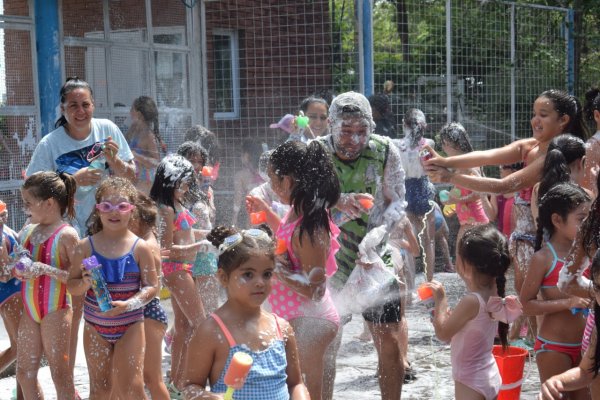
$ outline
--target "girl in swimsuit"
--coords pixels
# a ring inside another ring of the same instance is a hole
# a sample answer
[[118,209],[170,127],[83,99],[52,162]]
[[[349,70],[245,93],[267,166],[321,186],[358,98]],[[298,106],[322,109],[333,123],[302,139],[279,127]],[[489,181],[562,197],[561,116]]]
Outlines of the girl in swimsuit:
[[[563,393],[584,389],[589,386],[593,388],[598,379],[596,379],[600,370],[600,346],[598,346],[598,333],[600,330],[600,320],[597,320],[593,325],[591,336],[591,342],[578,366],[574,367],[559,375],[555,375],[543,382],[539,398],[541,400],[559,400],[567,397]],[[591,264],[591,280],[592,282],[590,291],[594,302],[593,308],[596,314],[600,314],[600,251],[596,251]],[[594,394],[592,390],[592,398],[597,398]]]
[[153,99],[147,96],[140,96],[133,101],[130,112],[132,124],[126,135],[127,140],[133,153],[136,166],[136,188],[145,194],[149,193],[151,187],[156,173],[156,169],[161,157],[161,149],[164,153],[166,149],[159,132],[159,116],[157,106]]
[[[227,291],[227,301],[218,309],[195,331],[188,347],[187,362],[184,379],[184,391],[187,399],[221,399],[227,387],[224,383],[224,376],[235,352],[244,352],[252,357],[253,363],[243,386],[235,392],[235,398],[241,400],[306,400],[310,398],[301,376],[298,353],[294,331],[287,321],[273,314],[263,310],[261,306],[271,292],[271,280],[275,269],[274,242],[264,230],[254,229],[240,231],[220,226],[212,230],[208,238],[219,250],[218,268],[217,275],[220,283]],[[210,391],[205,387],[210,383]]]
[[31,223],[20,232],[19,240],[24,248],[31,254],[33,265],[21,272],[14,270],[16,276],[22,280],[21,291],[24,308],[26,312],[20,320],[17,344],[17,379],[22,389],[25,398],[43,398],[42,388],[37,383],[37,373],[44,353],[50,367],[58,398],[75,398],[75,391],[70,362],[76,356],[70,349],[72,318],[71,297],[67,291],[67,282],[70,268],[74,259],[72,251],[79,239],[76,230],[62,221],[65,216],[74,217],[74,196],[76,189],[76,182],[70,175],[51,172],[38,172],[26,179],[21,191],[25,208]]
[[[285,241],[287,250],[273,280],[269,302],[274,313],[290,322],[296,333],[300,358],[300,366],[312,399],[318,400],[322,398],[324,367],[324,356],[329,345],[336,336],[340,319],[326,285],[327,279],[337,271],[335,254],[339,248],[337,240],[340,230],[329,218],[329,207],[338,201],[340,193],[339,182],[330,158],[321,144],[315,140],[307,145],[298,141],[289,141],[277,147],[271,155],[268,174],[272,188],[284,204],[290,204],[291,208],[279,225],[276,235],[278,239]],[[324,371],[329,375],[333,371]]]
[[456,269],[465,282],[468,292],[450,313],[444,289],[440,282],[433,281],[427,285],[434,291],[435,309],[433,324],[436,335],[440,340],[450,342],[452,373],[455,383],[455,399],[488,400],[496,399],[501,385],[501,379],[497,365],[492,354],[494,339],[497,332],[504,349],[508,346],[507,336],[508,324],[521,314],[521,306],[515,295],[504,298],[506,279],[505,275],[511,262],[506,239],[497,229],[488,224],[476,226],[466,231],[458,245]]
[[[485,211],[483,202],[487,202],[487,206],[492,207],[486,195],[483,196],[479,193],[457,186],[456,189],[460,190],[460,195],[455,195],[454,191],[450,191],[449,201],[442,204],[456,204],[456,213],[459,220],[460,226],[456,239],[458,244],[465,231],[476,225],[490,223]],[[460,123],[454,122],[444,125],[439,133],[440,143],[443,150],[450,157],[469,153],[473,152],[473,148],[470,142],[469,136],[465,129]],[[465,169],[459,169],[455,172],[462,174],[472,176],[481,177],[482,173],[480,168],[469,168]]]
[[174,316],[174,330],[171,354],[170,390],[176,392],[184,367],[183,363],[186,344],[195,328],[206,319],[203,303],[195,285],[192,275],[192,270],[196,255],[203,245],[202,241],[205,237],[206,232],[192,227],[198,220],[184,205],[190,186],[194,184],[194,169],[191,163],[180,155],[169,155],[161,161],[157,169],[156,177],[149,196],[158,204],[160,217],[159,230],[161,249],[169,251],[169,257],[162,262],[163,281],[171,293]]
[[[162,375],[162,344],[168,324],[168,317],[160,302],[158,294],[144,308],[144,334],[146,345],[144,359],[144,382],[150,393],[153,400],[169,400],[170,397]],[[156,235],[156,223],[158,212],[156,205],[148,196],[138,191],[133,218],[130,222],[130,230],[139,237],[146,241],[152,252],[154,260],[154,264],[159,283],[157,293],[160,292],[160,278],[162,278],[160,248]]]
[[[531,120],[532,138],[517,140],[500,148],[472,152],[467,154],[445,158],[440,156],[433,150],[429,149],[433,157],[424,163],[431,179],[435,182],[448,182],[474,191],[486,193],[507,193],[518,192],[513,208],[515,228],[509,242],[509,246],[515,267],[515,290],[520,291],[533,250],[535,235],[534,222],[530,207],[532,187],[541,179],[545,156],[551,140],[560,134],[567,132],[585,140],[587,130],[582,119],[581,106],[576,98],[564,92],[552,89],[544,92],[533,103],[533,114]],[[502,165],[524,161],[524,168],[502,179],[461,174],[448,168],[470,168],[488,165]],[[510,336],[515,337],[519,327]]]
[[[581,358],[581,340],[586,321],[582,310],[587,310],[590,299],[567,295],[561,292],[557,286],[560,271],[578,230],[589,210],[590,198],[582,188],[570,182],[556,184],[539,199],[539,213],[535,252],[532,258],[520,295],[525,314],[530,315],[543,315],[534,347],[540,378],[542,382],[554,375],[565,371],[577,365]],[[583,399],[588,394],[583,392],[574,394],[570,398]],[[541,248],[545,232],[548,236],[545,246]]]
[[[81,240],[75,250],[68,283],[69,291],[75,295],[84,295],[84,346],[90,381],[90,399],[109,399],[112,391],[119,399],[146,399],[143,377],[143,366],[145,342],[143,322],[144,318],[144,306],[153,299],[158,290],[158,281],[155,268],[155,260],[149,245],[130,231],[129,226],[138,192],[129,180],[112,176],[102,183],[96,193],[96,208],[92,216],[91,236]],[[101,272],[105,280],[112,299],[112,308],[104,313],[100,310],[95,294],[91,287],[92,281],[89,271],[83,267],[83,260],[94,255],[101,265]]]

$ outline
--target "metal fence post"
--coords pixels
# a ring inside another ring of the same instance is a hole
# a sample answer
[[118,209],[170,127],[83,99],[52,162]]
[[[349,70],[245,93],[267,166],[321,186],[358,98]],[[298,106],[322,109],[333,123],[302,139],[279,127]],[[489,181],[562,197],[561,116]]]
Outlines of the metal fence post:
[[451,18],[452,14],[452,0],[446,0],[446,94],[447,122],[452,122],[453,115],[452,104],[452,22]]
[[567,89],[569,94],[574,94],[575,76],[575,48],[574,25],[574,16],[575,11],[571,8],[569,8],[566,13],[566,47],[567,55],[566,59],[567,81]]
[[360,61],[359,65],[361,69],[360,83],[361,87],[360,89],[364,95],[368,97],[374,93],[374,76],[373,43],[373,17],[372,13],[373,7],[373,0],[359,0],[360,7],[358,12],[360,29],[359,30],[359,41]]
[[510,116],[511,142],[514,142],[516,138],[516,30],[515,25],[516,13],[515,4],[511,4],[510,13],[510,60],[511,64],[510,75]]
[[35,0],[35,22],[38,80],[39,84],[40,120],[41,123],[40,130],[43,136],[53,130],[54,124],[57,117],[56,105],[60,95],[60,90],[62,82],[60,48],[58,4],[58,0]]

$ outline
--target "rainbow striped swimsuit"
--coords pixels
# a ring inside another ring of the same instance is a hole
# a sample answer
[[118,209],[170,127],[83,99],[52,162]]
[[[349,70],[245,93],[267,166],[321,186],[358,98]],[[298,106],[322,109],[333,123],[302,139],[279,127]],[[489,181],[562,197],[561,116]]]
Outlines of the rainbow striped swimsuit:
[[[28,314],[35,322],[40,323],[45,316],[55,311],[70,307],[71,303],[70,295],[67,291],[67,285],[54,278],[47,275],[42,275],[36,278],[28,280],[22,282],[21,291],[24,307]],[[47,240],[40,244],[35,244],[31,242],[31,237],[34,230],[37,225],[33,226],[26,232],[23,247],[27,249],[31,254],[32,260],[46,264],[59,269],[63,269],[63,262],[60,257],[59,250],[60,236],[63,230],[69,224],[63,224],[54,231],[54,232]]]

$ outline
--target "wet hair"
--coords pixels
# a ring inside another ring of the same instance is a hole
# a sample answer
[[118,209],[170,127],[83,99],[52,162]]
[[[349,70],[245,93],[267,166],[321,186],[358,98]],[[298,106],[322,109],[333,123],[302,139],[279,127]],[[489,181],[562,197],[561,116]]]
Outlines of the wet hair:
[[444,125],[441,129],[439,135],[440,141],[440,145],[446,144],[454,148],[459,150],[464,153],[472,152],[473,148],[471,144],[469,136],[466,130],[463,125],[457,122],[451,122]]
[[208,153],[206,149],[204,149],[200,143],[193,141],[186,141],[180,145],[177,150],[177,154],[182,156],[188,160],[196,156],[200,156],[202,159],[202,164],[206,165],[208,161]]
[[410,108],[406,113],[403,119],[403,127],[405,138],[410,134],[410,140],[409,147],[412,149],[416,148],[423,137],[426,129],[427,125],[426,119],[424,113],[420,109],[414,108]]
[[151,126],[157,142],[159,146],[163,153],[167,152],[166,151],[166,146],[162,139],[160,135],[159,128],[159,115],[157,106],[155,102],[151,97],[145,96],[140,96],[134,100],[132,106],[136,111],[140,112],[145,122]]
[[[486,225],[478,225],[466,231],[462,237],[458,244],[458,253],[463,260],[469,264],[480,274],[495,278],[498,296],[505,298],[506,273],[511,263],[511,258],[509,253],[507,240],[503,234],[496,229],[493,225],[488,224]],[[498,332],[503,349],[508,347],[508,324],[499,321]]]
[[175,190],[179,188],[182,182],[186,180],[192,185],[194,181],[194,170],[192,164],[186,159],[180,155],[172,154],[164,158],[158,165],[154,181],[150,191],[150,197],[159,205],[165,205],[170,207],[175,210],[174,196]]
[[542,175],[538,191],[538,198],[540,198],[554,185],[561,182],[569,182],[571,173],[569,165],[574,162],[583,158],[586,152],[585,145],[583,140],[570,134],[563,134],[554,138],[549,145],[545,158]]
[[588,135],[588,131],[583,120],[583,111],[579,100],[575,97],[561,90],[552,89],[543,92],[539,97],[545,97],[552,101],[554,108],[560,116],[566,115],[570,117],[569,122],[563,132],[568,132],[575,136],[585,140]]
[[238,244],[221,253],[218,258],[218,267],[228,275],[252,257],[258,254],[263,254],[274,261],[275,244],[272,238],[272,232],[267,225],[262,224],[257,227],[267,233],[268,239],[247,235],[244,230],[238,230],[233,227],[218,226],[212,229],[206,238],[217,248],[224,242],[226,238],[238,233],[242,234],[242,241]]
[[586,121],[588,121],[596,130],[596,122],[594,116],[594,111],[600,111],[600,87],[591,87],[585,94],[584,117]]
[[[80,78],[76,76],[74,77],[68,77],[63,85],[60,90],[60,103],[65,105],[66,101],[67,95],[73,91],[79,89],[84,89],[89,91],[91,97],[93,98],[93,92],[89,84],[85,81],[80,79]],[[55,128],[58,128],[67,124],[68,122],[65,116],[61,115],[55,123]]]
[[300,240],[302,240],[302,235],[305,231],[313,241],[315,232],[319,229],[323,229],[329,233],[329,215],[328,210],[336,204],[340,196],[340,187],[339,180],[332,161],[329,155],[321,143],[317,141],[312,141],[308,145],[297,141],[290,141],[282,144],[273,151],[270,158],[270,168],[280,180],[285,176],[293,177],[294,183],[290,196],[290,202],[298,214],[303,216],[300,226]]
[[299,107],[302,112],[306,114],[308,109],[311,104],[316,103],[324,105],[328,113],[329,105],[326,100],[320,97],[313,96],[309,96],[311,97],[306,98],[301,102],[300,107]]
[[59,174],[53,171],[41,171],[33,174],[26,179],[22,187],[23,190],[27,190],[34,198],[41,200],[47,200],[51,198],[57,202],[60,208],[61,216],[66,216],[71,219],[75,219],[74,199],[77,187],[75,179],[71,175],[64,173]]
[[[592,252],[593,252],[600,248],[600,196],[597,196],[590,207],[590,211],[580,227],[580,232],[582,240],[582,247],[589,258],[593,256]],[[596,187],[600,190],[600,174],[597,175]]]
[[[596,250],[596,251],[591,264],[591,278],[593,287],[596,287],[595,282],[600,281],[600,249]],[[600,369],[600,341],[596,340],[596,348],[594,349],[593,364],[589,371],[594,373],[594,378],[597,376]],[[594,295],[594,315],[600,315],[600,306],[597,301]],[[600,332],[600,318],[597,318],[595,321],[596,332]],[[594,289],[595,293],[596,289]]]
[[138,222],[139,225],[147,230],[156,228],[157,222],[158,209],[155,202],[148,196],[142,192],[138,191],[137,196],[135,203],[136,208],[134,210],[134,217]]
[[[130,180],[120,177],[110,177],[103,181],[102,181],[97,190],[95,196],[96,204],[100,203],[107,192],[113,192],[127,199],[128,203],[135,205],[138,198],[138,191]],[[88,226],[88,234],[91,235],[98,233],[103,229],[99,211],[95,208],[90,216]]]
[[552,214],[558,214],[565,221],[570,213],[583,203],[591,200],[587,193],[579,186],[571,182],[561,182],[553,186],[542,196],[538,198],[539,212],[537,220],[537,232],[534,250],[537,251],[541,248],[545,234],[547,239],[550,239],[555,232],[555,227],[552,221]]
[[214,165],[217,161],[219,157],[219,144],[216,135],[205,127],[201,125],[196,125],[189,128],[185,133],[184,137],[184,141],[194,141],[199,143],[209,154],[208,159],[208,164]]

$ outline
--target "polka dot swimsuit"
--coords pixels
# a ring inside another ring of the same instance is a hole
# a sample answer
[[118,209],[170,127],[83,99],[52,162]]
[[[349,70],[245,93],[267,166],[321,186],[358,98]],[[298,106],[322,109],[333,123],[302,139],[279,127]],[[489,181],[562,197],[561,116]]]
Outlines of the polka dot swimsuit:
[[[319,301],[314,301],[299,294],[275,278],[272,279],[272,290],[268,300],[274,313],[283,318],[289,321],[299,317],[310,317],[329,320],[338,326],[340,321],[339,316],[335,307],[328,289],[327,288],[324,297]],[[276,235],[278,239],[284,240],[287,246],[289,259],[290,259],[292,270],[300,272],[301,268],[300,262],[293,251],[292,242],[292,238],[294,231],[302,219],[301,217],[292,222],[287,223],[290,213],[288,213],[281,222]],[[326,273],[329,278],[337,269],[335,261],[335,253],[339,249],[339,245],[336,239],[339,233],[339,229],[330,220],[331,237],[330,248],[326,265]]]

